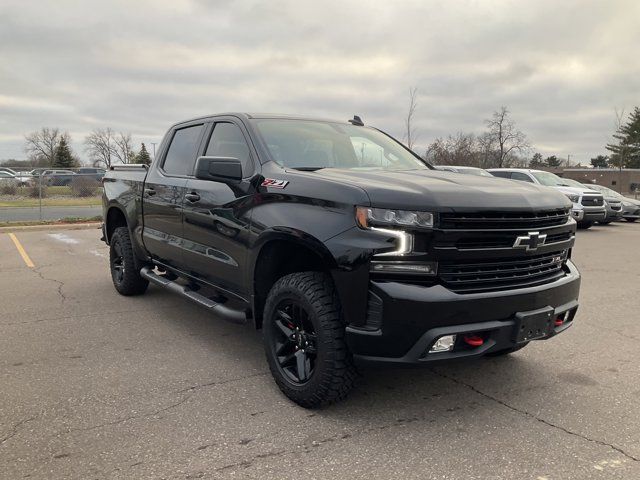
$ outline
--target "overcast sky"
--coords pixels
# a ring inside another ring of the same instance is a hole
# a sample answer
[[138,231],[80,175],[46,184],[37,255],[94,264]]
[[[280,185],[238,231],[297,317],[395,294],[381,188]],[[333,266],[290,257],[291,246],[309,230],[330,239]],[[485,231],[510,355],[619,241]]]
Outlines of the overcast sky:
[[492,112],[504,104],[537,151],[587,163],[592,156],[601,153],[614,128],[614,107],[630,109],[640,103],[640,1],[616,1],[387,1],[251,1],[161,0],[46,1],[2,0],[0,7],[0,158],[24,158],[24,134],[48,125],[71,132],[74,147],[83,159],[82,139],[92,129],[106,127],[132,133],[136,144],[157,142],[171,123],[198,115],[227,111],[271,112],[308,114],[344,120],[358,113],[364,121],[400,137],[411,85],[419,88],[417,119],[419,154],[434,138],[461,131],[480,133]]

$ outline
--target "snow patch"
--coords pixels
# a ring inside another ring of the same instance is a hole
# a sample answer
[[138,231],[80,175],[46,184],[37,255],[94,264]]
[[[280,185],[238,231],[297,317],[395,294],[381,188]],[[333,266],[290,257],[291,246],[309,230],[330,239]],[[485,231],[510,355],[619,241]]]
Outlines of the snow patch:
[[48,234],[48,236],[58,241],[69,244],[76,244],[80,243],[78,240],[71,237],[67,235],[60,233],[50,233],[52,234]]

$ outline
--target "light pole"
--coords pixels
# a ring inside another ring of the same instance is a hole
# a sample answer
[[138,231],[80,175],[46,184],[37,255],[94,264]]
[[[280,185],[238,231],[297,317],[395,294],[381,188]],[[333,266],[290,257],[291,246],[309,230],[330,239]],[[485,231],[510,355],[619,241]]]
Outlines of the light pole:
[[153,147],[153,158],[155,161],[156,151],[156,142],[151,142],[151,143]]

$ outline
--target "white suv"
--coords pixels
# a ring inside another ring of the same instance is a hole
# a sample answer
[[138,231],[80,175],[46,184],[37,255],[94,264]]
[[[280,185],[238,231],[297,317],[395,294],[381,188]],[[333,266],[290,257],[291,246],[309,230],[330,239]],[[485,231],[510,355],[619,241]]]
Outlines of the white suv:
[[595,221],[604,221],[606,216],[606,208],[603,196],[600,192],[590,190],[586,187],[582,188],[572,187],[567,184],[564,179],[552,173],[540,170],[511,168],[496,168],[487,170],[493,175],[497,177],[527,182],[554,188],[565,194],[573,202],[572,214],[573,218],[578,222],[578,226],[582,228],[589,228]]

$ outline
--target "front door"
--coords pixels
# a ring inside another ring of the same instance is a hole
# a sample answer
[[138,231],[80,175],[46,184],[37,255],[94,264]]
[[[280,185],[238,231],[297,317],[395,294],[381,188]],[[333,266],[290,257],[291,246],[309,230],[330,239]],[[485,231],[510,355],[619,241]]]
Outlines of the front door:
[[[187,183],[184,204],[184,250],[185,262],[189,267],[187,273],[229,292],[244,297],[243,278],[248,248],[249,218],[246,198],[252,193],[249,181],[243,182],[239,185],[230,185],[220,182],[190,178]],[[249,178],[254,172],[254,165],[251,151],[243,130],[240,125],[230,121],[218,121],[214,124],[204,155],[236,158],[241,160],[244,178]]]
[[183,228],[182,207],[188,175],[192,170],[204,131],[204,123],[177,128],[173,133],[170,143],[159,159],[160,163],[157,168],[151,168],[144,186],[143,199],[144,226],[143,237],[145,246],[154,258],[162,263],[179,269],[183,267],[183,251],[182,246]]

